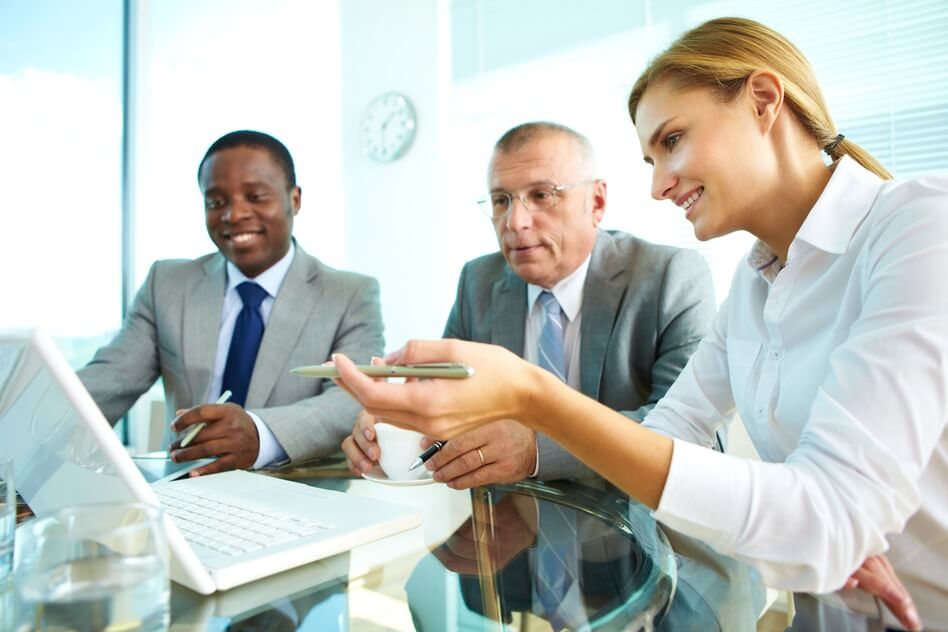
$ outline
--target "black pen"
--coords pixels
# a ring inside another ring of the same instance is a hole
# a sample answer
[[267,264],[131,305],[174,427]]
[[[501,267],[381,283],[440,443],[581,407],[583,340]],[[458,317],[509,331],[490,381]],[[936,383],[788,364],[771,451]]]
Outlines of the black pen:
[[412,471],[427,461],[443,448],[447,441],[434,441],[431,446],[423,451],[412,463],[408,469],[408,471]]

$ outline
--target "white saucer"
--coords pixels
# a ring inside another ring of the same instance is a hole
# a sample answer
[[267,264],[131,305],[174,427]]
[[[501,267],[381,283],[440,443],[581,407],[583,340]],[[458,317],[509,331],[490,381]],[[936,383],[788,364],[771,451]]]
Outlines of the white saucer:
[[361,474],[362,478],[380,484],[392,486],[403,486],[403,487],[428,485],[436,482],[432,478],[430,471],[425,477],[419,479],[401,480],[392,480],[377,466],[368,472]]

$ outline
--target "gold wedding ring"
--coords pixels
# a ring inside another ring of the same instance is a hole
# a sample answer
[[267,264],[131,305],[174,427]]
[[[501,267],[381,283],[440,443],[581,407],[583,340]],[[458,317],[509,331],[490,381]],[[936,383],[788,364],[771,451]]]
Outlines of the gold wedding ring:
[[480,458],[481,464],[481,466],[485,466],[486,462],[485,458],[480,448],[476,448],[476,452],[477,452]]

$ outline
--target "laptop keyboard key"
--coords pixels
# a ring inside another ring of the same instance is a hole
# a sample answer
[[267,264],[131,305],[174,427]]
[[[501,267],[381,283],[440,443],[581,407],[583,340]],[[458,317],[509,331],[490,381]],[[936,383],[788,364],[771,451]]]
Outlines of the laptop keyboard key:
[[248,508],[229,503],[204,491],[182,489],[168,486],[155,489],[164,507],[188,541],[231,556],[275,546],[301,538],[320,530],[332,527],[284,510],[277,511],[258,507]]

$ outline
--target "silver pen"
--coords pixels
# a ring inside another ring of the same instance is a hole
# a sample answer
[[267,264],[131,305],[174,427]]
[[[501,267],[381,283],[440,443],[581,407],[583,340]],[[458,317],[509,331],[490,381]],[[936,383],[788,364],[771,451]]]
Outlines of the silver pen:
[[[179,444],[179,448],[184,448],[188,446],[208,424],[205,422],[201,422],[191,427],[187,432],[187,433],[181,440]],[[230,390],[225,390],[214,403],[217,404],[223,404],[231,397],[232,393]]]

